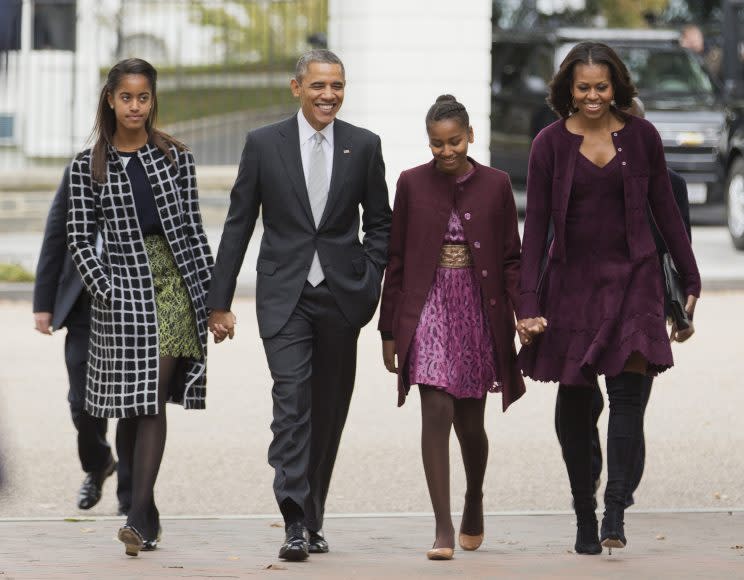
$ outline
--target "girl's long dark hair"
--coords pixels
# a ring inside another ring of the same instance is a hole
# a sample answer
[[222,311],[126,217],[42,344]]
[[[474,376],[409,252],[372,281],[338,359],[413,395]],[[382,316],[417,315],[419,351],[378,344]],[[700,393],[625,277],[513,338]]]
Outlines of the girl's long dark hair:
[[113,95],[125,75],[134,74],[143,75],[148,79],[152,94],[152,105],[149,116],[146,121],[145,126],[148,136],[148,142],[155,146],[173,163],[175,162],[170,148],[174,146],[179,152],[186,149],[185,145],[171,136],[157,129],[156,125],[158,105],[156,93],[157,72],[153,66],[144,60],[136,58],[131,58],[120,61],[112,67],[108,73],[106,82],[101,90],[94,127],[90,138],[94,143],[92,149],[92,179],[99,184],[105,182],[107,178],[107,147],[112,144],[116,126],[116,120],[115,113],[108,103],[108,96]]

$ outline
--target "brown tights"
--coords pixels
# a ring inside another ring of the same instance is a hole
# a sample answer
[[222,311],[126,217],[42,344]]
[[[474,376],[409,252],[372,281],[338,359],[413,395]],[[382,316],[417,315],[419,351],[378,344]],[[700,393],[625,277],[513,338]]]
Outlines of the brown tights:
[[454,547],[454,530],[451,517],[450,497],[449,443],[451,428],[453,424],[460,445],[466,476],[466,493],[460,532],[471,535],[477,535],[483,532],[482,490],[488,455],[488,441],[484,427],[485,396],[481,399],[456,399],[442,390],[420,384],[422,423],[422,437],[421,442],[423,463],[435,518],[436,536],[434,547]]
[[168,395],[168,388],[176,368],[178,359],[174,357],[161,357],[159,367],[158,394],[158,414],[121,419],[119,428],[123,444],[129,448],[128,456],[133,458],[132,472],[132,503],[128,516],[127,523],[139,531],[145,539],[153,540],[158,536],[159,522],[159,514],[154,501],[154,487],[161,463],[165,446],[167,428],[166,413],[166,402]]

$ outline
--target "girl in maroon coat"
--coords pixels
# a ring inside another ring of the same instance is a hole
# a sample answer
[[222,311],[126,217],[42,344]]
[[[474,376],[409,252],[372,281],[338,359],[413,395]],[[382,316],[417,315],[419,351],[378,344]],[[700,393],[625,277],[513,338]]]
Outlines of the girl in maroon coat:
[[458,543],[466,550],[477,550],[483,538],[482,488],[489,446],[484,428],[485,393],[502,392],[504,410],[524,393],[524,384],[516,364],[514,311],[518,297],[519,255],[520,247],[515,206],[507,174],[481,165],[466,155],[474,136],[465,107],[449,95],[442,95],[430,109],[425,120],[434,161],[403,172],[399,178],[395,200],[388,262],[383,290],[379,328],[382,334],[384,364],[389,371],[398,374],[399,404],[403,402],[411,384],[418,384],[421,400],[423,461],[436,522],[436,536],[433,548],[426,553],[429,559],[452,559],[454,544],[454,531],[450,510],[449,440],[452,424],[460,442],[468,482]]
[[[669,338],[666,333],[661,272],[648,216],[649,209],[683,278],[690,318],[700,291],[700,277],[680,213],[673,196],[660,136],[648,121],[621,112],[630,107],[635,91],[626,66],[607,45],[585,41],[571,49],[551,83],[550,104],[562,118],[546,128],[533,141],[528,175],[527,204],[522,262],[520,318],[549,324],[544,333],[522,349],[518,358],[525,375],[537,380],[559,382],[560,412],[558,426],[577,516],[576,553],[600,554],[603,547],[625,547],[624,514],[629,478],[639,448],[642,425],[641,394],[645,376],[663,371],[673,365]],[[592,394],[600,374],[604,375],[610,403],[607,450],[608,464],[604,519],[598,535],[591,469],[592,443]],[[544,271],[540,272],[550,223],[555,232]],[[672,328],[672,340],[684,341],[694,332]]]

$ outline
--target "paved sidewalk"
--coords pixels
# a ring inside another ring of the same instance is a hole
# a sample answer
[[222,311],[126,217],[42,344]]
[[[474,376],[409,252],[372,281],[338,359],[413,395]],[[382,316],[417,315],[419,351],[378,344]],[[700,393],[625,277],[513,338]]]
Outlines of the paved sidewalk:
[[523,578],[692,579],[744,578],[744,512],[722,513],[632,513],[627,518],[628,547],[611,555],[579,556],[572,552],[574,517],[567,514],[535,515],[495,515],[487,517],[485,544],[476,552],[456,551],[453,562],[427,562],[424,554],[432,539],[432,517],[339,517],[326,519],[326,533],[332,548],[329,554],[312,556],[304,563],[287,563],[275,558],[284,532],[278,520],[263,518],[237,519],[163,519],[164,534],[161,549],[130,559],[114,537],[122,518],[75,521],[0,521],[1,552],[0,575],[1,579],[130,578],[244,578],[265,576],[276,578]]

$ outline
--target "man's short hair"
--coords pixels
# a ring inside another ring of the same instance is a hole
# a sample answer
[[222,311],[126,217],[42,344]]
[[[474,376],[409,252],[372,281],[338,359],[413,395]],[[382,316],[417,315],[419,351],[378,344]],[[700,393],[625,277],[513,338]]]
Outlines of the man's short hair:
[[344,66],[341,60],[336,54],[329,50],[325,49],[313,49],[302,54],[296,63],[295,74],[295,80],[301,84],[303,78],[307,73],[310,64],[315,62],[319,63],[336,64],[340,66],[342,75],[345,80],[345,71]]

